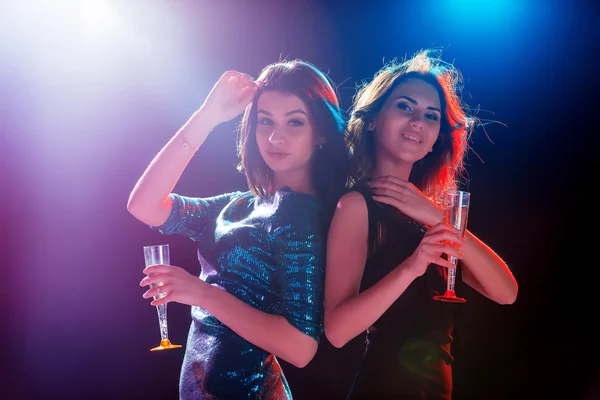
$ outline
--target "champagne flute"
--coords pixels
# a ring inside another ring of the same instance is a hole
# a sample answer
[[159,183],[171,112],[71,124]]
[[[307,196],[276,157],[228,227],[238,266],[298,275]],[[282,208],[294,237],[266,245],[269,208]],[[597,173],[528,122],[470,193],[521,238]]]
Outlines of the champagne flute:
[[[458,229],[463,237],[467,223],[470,200],[470,193],[465,191],[449,191],[445,193],[443,207],[443,215],[444,221]],[[455,290],[455,285],[456,273],[459,259],[449,254],[449,260],[455,266],[448,268],[447,279],[447,285],[445,293],[442,295],[433,296],[435,300],[458,303],[465,303],[466,299],[456,296]]]
[[[170,253],[168,244],[161,245],[143,246],[146,267],[153,265],[170,265]],[[149,349],[152,351],[162,350],[183,347],[180,345],[171,343],[168,337],[167,316],[167,304],[157,305],[156,307],[158,315],[161,339],[159,346]],[[154,297],[154,300],[164,297],[165,293],[161,293]],[[152,284],[151,287],[157,286],[156,284]],[[157,285],[162,286],[162,282]]]

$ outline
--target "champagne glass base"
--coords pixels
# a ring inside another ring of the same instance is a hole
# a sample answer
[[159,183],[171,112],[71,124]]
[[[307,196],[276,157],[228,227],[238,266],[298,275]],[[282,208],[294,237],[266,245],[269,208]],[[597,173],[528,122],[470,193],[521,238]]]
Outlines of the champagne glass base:
[[149,350],[152,351],[156,351],[169,349],[180,348],[182,347],[182,345],[174,344],[171,343],[169,339],[164,339],[166,340],[161,340],[160,345]]
[[434,300],[441,301],[456,303],[466,303],[466,299],[459,297],[456,296],[455,292],[451,290],[447,290],[444,294],[445,295],[438,295],[433,297]]

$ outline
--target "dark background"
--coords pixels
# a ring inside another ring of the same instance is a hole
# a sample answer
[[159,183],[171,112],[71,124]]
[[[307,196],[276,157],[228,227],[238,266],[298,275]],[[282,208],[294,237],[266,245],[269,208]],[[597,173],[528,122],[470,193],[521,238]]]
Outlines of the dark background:
[[[455,63],[465,77],[464,100],[480,110],[479,117],[490,123],[474,132],[468,170],[472,195],[469,228],[507,260],[521,288],[515,304],[501,307],[463,286],[460,294],[468,299],[460,327],[460,353],[455,365],[455,399],[599,398],[598,335],[591,327],[598,315],[595,301],[600,290],[594,244],[598,230],[597,207],[592,208],[592,185],[598,182],[598,70],[594,58],[600,47],[600,8],[592,3],[548,1],[378,1],[370,2],[264,1],[140,0],[73,2],[26,1],[0,4],[0,183],[2,270],[0,292],[7,306],[0,321],[0,398],[10,400],[49,399],[176,399],[179,371],[184,349],[149,353],[160,339],[156,312],[142,296],[143,245],[170,243],[172,263],[199,273],[193,242],[183,238],[161,236],[127,214],[126,203],[131,189],[154,155],[197,108],[221,73],[232,68],[257,76],[264,66],[281,58],[309,60],[328,73],[338,85],[344,110],[350,106],[356,84],[372,75],[387,60],[409,56],[421,48],[441,47],[444,60]],[[246,188],[243,176],[235,171],[235,120],[218,127],[199,150],[174,190],[184,195],[205,196]],[[168,308],[171,341],[184,345],[190,320],[189,307],[171,303]]]

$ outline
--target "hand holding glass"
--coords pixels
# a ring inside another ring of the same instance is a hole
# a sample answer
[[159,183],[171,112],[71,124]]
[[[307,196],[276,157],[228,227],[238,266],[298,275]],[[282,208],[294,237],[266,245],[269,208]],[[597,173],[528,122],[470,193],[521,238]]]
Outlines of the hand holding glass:
[[[144,246],[144,250],[145,266],[147,267],[153,265],[170,265],[170,255],[168,243],[163,245]],[[168,337],[167,318],[167,304],[164,304],[156,306],[158,314],[161,338],[159,346],[152,348],[151,351],[162,350],[183,347],[180,345],[171,343]],[[164,297],[166,293],[161,293],[153,298],[155,300]],[[152,284],[151,287],[157,286],[156,284]]]
[[[463,191],[450,191],[445,194],[443,206],[443,214],[444,222],[450,224],[460,231],[463,236],[467,223],[470,200],[470,193]],[[467,301],[463,298],[457,297],[454,290],[458,260],[455,256],[449,255],[449,260],[455,267],[448,268],[447,281],[447,287],[444,295],[433,296],[435,300],[458,303],[463,303]]]

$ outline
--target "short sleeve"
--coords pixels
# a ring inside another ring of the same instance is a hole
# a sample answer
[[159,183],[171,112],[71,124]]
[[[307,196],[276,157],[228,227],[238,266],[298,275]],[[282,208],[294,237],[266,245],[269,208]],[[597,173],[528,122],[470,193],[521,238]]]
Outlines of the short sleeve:
[[201,241],[207,232],[214,234],[216,220],[221,211],[233,200],[242,193],[238,192],[233,192],[207,198],[196,198],[181,196],[177,194],[173,193],[169,195],[172,201],[172,207],[170,216],[164,224],[153,228],[166,235],[181,235],[186,236],[195,241]]
[[324,236],[320,227],[320,217],[318,204],[314,198],[303,195],[301,198],[283,202],[278,211],[281,212],[280,224],[276,229],[275,247],[274,251],[282,297],[281,310],[283,316],[295,327],[307,335],[319,341],[323,329],[325,261],[324,244]]

